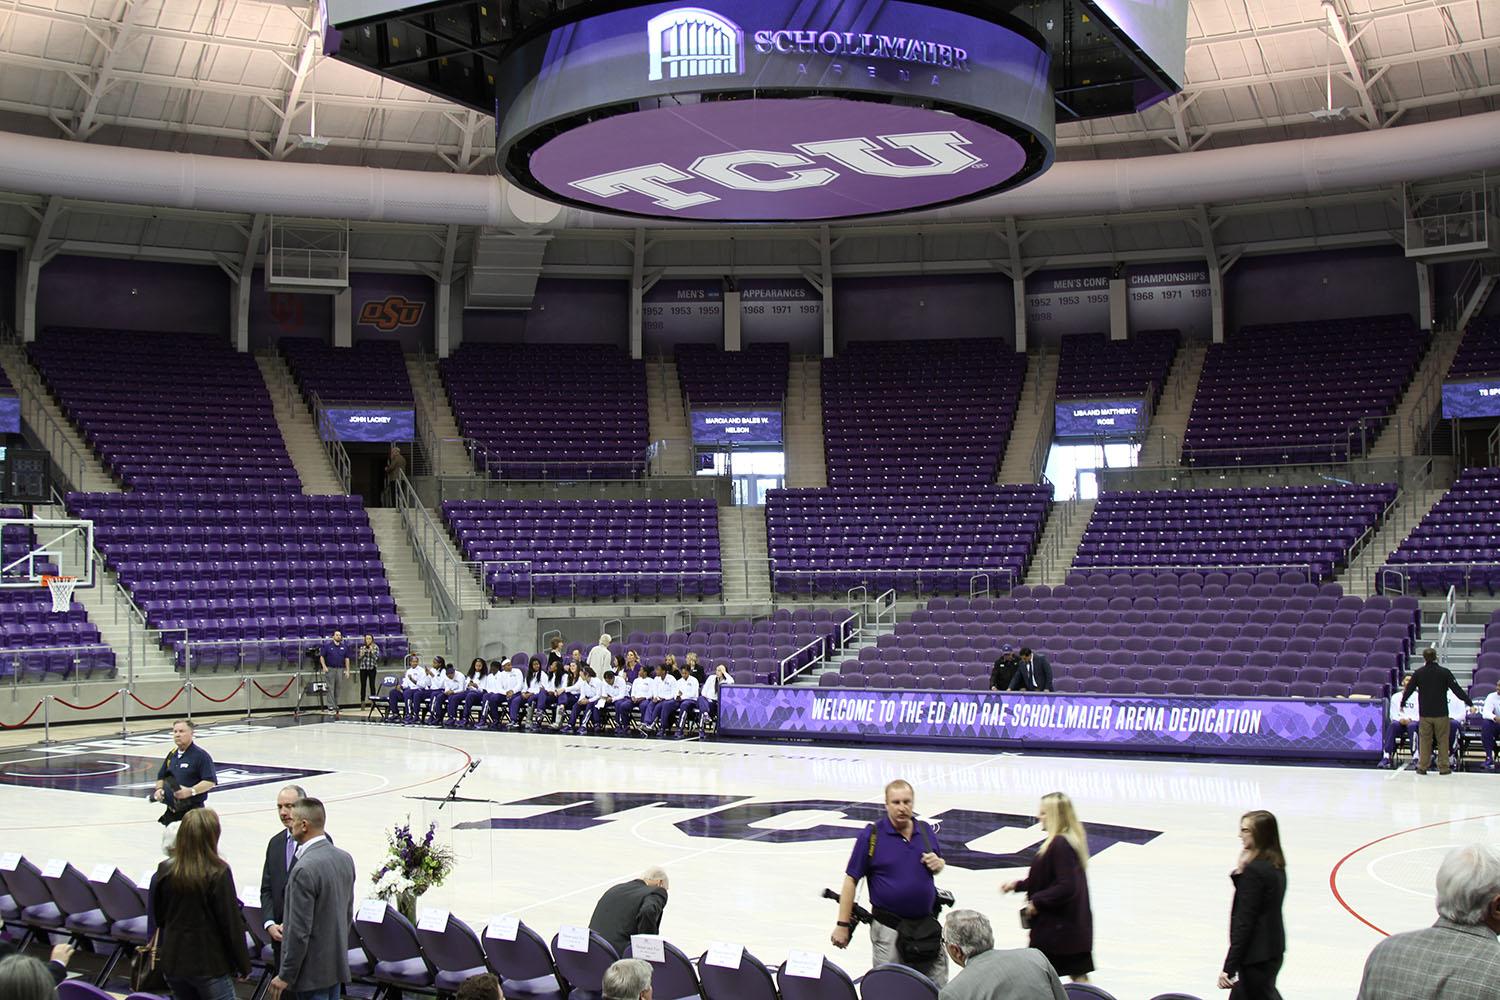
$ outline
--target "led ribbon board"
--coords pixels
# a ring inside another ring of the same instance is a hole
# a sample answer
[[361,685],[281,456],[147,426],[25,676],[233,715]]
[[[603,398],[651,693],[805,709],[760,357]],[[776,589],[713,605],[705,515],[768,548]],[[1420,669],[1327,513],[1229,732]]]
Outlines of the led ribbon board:
[[1500,377],[1479,380],[1446,382],[1442,388],[1442,415],[1445,419],[1500,416]]
[[702,4],[654,3],[613,10],[541,31],[511,49],[496,80],[500,168],[512,181],[546,198],[627,215],[709,221],[781,221],[852,218],[930,207],[976,198],[1018,185],[1048,169],[1054,158],[1054,109],[1046,47],[1027,27],[902,0],[820,12],[797,0],[704,0]]

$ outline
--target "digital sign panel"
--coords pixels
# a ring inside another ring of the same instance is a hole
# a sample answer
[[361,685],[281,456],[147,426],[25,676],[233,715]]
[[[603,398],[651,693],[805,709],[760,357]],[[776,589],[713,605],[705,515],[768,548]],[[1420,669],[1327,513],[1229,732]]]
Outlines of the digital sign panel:
[[695,410],[690,414],[694,444],[705,445],[729,444],[738,445],[778,445],[782,443],[782,413],[778,410]]
[[1227,698],[850,689],[745,685],[735,684],[721,689],[720,731],[727,735],[810,737],[933,745],[986,745],[1001,748],[1072,749],[1318,758],[1378,758],[1382,752],[1386,710],[1385,700]]
[[326,408],[323,412],[327,420],[321,425],[323,440],[334,439],[347,442],[407,442],[415,439],[415,417],[413,409],[369,408]]
[[21,427],[21,411],[19,398],[15,396],[0,396],[0,433],[11,434],[20,433]]
[[1145,398],[1114,398],[1109,399],[1064,401],[1055,403],[1055,419],[1054,434],[1058,437],[1093,437],[1101,435],[1139,433],[1147,429]]
[[1454,382],[1445,382],[1442,389],[1442,414],[1445,419],[1500,416],[1500,377],[1481,380]]
[[511,180],[545,197],[631,215],[718,221],[758,221],[850,218],[945,204],[1004,190],[1044,171],[1053,161],[1054,110],[1045,45],[1025,27],[901,0],[826,10],[792,0],[707,0],[694,6],[661,2],[601,13],[541,33],[515,47],[502,66],[497,86],[498,143],[502,168]]
[[1094,6],[1145,59],[1146,63],[1160,71],[1166,78],[1180,86],[1186,81],[1185,61],[1189,0],[1094,0]]

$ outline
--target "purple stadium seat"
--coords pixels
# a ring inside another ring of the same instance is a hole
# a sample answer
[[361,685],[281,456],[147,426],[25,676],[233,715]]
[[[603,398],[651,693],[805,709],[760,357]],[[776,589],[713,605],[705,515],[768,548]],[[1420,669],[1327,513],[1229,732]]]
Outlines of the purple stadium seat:
[[771,971],[757,958],[748,951],[742,951],[740,964],[737,968],[731,969],[709,964],[706,951],[698,960],[698,972],[703,990],[704,1000],[779,1000],[778,995]]
[[421,950],[436,971],[436,988],[443,993],[456,992],[458,985],[468,978],[489,971],[484,948],[477,935],[464,921],[448,912],[444,928],[440,931],[423,929],[419,924],[415,931]]
[[815,979],[791,976],[786,973],[786,962],[777,969],[777,978],[782,1000],[857,1000],[854,983],[843,970],[824,957],[821,978]]
[[387,904],[379,920],[355,918],[354,925],[360,940],[374,963],[368,977],[381,986],[429,991],[436,990],[436,973],[423,955],[415,927],[393,907]]
[[859,982],[861,1000],[937,1000],[938,988],[934,982],[923,974],[904,965],[892,963],[879,966],[869,971]]

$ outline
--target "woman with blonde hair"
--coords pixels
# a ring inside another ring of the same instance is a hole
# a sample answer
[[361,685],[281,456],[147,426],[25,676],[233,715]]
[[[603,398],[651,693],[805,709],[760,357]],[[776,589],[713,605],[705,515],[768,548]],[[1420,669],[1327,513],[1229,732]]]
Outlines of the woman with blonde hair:
[[176,1000],[235,1000],[234,976],[248,976],[251,966],[245,938],[245,928],[231,869],[219,854],[220,820],[215,810],[204,808],[190,811],[181,821],[171,857],[161,863],[152,882],[151,899],[153,922],[157,930],[156,961]]
[[1093,928],[1086,869],[1089,857],[1086,832],[1068,796],[1058,791],[1043,796],[1037,815],[1046,837],[1038,850],[1026,878],[1004,884],[1001,892],[1026,892],[1029,901],[1021,912],[1022,925],[1030,928],[1030,945],[1043,953],[1060,976],[1068,976],[1075,982],[1087,982],[1094,965],[1092,956]]

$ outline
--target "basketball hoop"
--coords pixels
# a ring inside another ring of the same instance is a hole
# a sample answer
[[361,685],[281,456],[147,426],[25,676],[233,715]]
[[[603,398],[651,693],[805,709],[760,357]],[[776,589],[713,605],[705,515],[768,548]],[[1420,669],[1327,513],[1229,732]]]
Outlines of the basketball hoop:
[[52,613],[65,613],[70,610],[72,594],[78,582],[78,578],[74,576],[56,575],[42,575],[41,580],[50,592],[52,600]]

